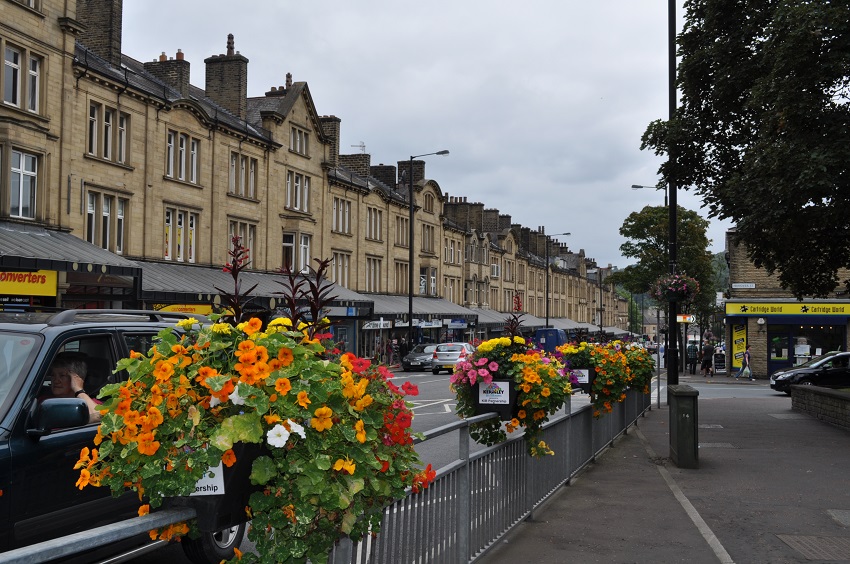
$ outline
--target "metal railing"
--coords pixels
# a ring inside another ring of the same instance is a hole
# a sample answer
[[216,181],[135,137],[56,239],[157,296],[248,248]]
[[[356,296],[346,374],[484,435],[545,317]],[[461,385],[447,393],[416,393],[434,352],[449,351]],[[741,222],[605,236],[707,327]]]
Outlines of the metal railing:
[[332,551],[331,560],[334,564],[383,564],[389,562],[424,564],[474,562],[515,526],[533,515],[534,510],[578,473],[651,407],[651,396],[629,390],[625,401],[615,405],[612,413],[595,420],[590,406],[556,417],[544,429],[543,439],[556,454],[535,460],[527,455],[521,436],[469,455],[469,424],[494,417],[489,415],[464,420],[424,433],[426,440],[451,432],[458,432],[459,458],[438,471],[436,478],[429,488],[400,500],[385,509],[380,535],[366,536],[360,542],[343,541]]
[[[593,418],[591,406],[585,406],[571,414],[567,404],[566,414],[557,416],[544,427],[543,439],[556,454],[535,460],[528,456],[521,435],[470,455],[469,424],[496,417],[489,413],[424,432],[425,441],[456,431],[458,437],[458,459],[438,470],[436,478],[429,488],[399,500],[385,509],[380,534],[374,537],[368,535],[356,543],[344,538],[332,551],[330,561],[336,564],[379,564],[398,562],[421,564],[474,562],[515,526],[533,515],[534,510],[592,461],[620,435],[626,432],[651,405],[651,396],[628,389],[626,401],[614,405],[613,412],[598,419]],[[193,509],[171,509],[10,551],[0,554],[0,564],[15,562],[37,563],[81,552],[160,527],[195,517]]]

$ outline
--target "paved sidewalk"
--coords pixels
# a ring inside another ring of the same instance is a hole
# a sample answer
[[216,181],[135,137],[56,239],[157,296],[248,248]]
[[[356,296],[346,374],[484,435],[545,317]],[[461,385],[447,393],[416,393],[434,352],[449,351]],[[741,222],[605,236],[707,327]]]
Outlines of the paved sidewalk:
[[[791,410],[791,398],[779,396],[760,399],[698,399],[699,469],[679,469],[669,461],[669,411],[665,403],[660,409],[655,407],[599,458],[510,535],[480,559],[481,563],[681,563],[801,563],[850,562],[850,433]],[[759,380],[740,385],[768,385]],[[687,384],[687,377],[680,377],[680,384]]]

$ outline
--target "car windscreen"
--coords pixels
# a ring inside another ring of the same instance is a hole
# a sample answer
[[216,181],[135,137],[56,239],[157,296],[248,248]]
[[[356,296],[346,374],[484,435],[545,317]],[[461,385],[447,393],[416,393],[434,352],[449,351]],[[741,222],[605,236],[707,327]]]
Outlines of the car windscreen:
[[413,353],[423,353],[427,352],[426,350],[427,346],[425,345],[418,345],[410,352]]
[[829,361],[834,357],[840,353],[837,352],[832,352],[813,358],[808,361],[794,367],[796,368],[805,367],[818,367],[825,363]]
[[10,332],[0,332],[0,420],[4,416],[9,405],[22,384],[43,341],[42,337],[37,334],[33,334]]

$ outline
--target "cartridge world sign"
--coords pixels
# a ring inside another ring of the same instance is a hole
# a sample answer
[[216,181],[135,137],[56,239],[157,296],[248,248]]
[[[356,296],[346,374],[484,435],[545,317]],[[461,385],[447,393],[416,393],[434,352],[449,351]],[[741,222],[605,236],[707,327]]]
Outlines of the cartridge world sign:
[[746,315],[759,316],[782,315],[820,316],[824,315],[850,316],[850,303],[829,303],[805,301],[801,302],[726,302],[725,311],[726,315]]

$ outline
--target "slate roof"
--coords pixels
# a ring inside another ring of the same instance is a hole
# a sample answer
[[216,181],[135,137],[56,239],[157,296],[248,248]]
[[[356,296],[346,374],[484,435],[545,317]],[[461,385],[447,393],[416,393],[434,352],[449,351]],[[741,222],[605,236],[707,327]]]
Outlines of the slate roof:
[[0,267],[13,270],[52,270],[68,272],[74,271],[100,273],[125,276],[138,276],[140,270],[137,264],[111,252],[101,248],[75,236],[69,232],[21,223],[0,221]]

